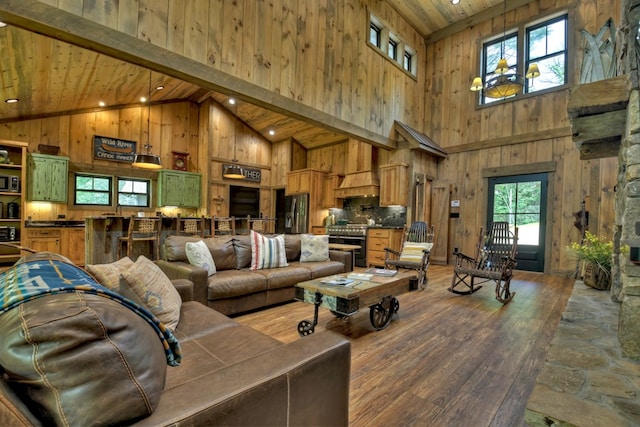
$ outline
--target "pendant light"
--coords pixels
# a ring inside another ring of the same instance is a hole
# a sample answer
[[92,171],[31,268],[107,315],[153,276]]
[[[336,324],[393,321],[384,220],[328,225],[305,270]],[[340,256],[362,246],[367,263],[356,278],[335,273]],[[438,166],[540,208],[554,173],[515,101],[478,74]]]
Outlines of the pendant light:
[[151,71],[149,71],[149,77],[148,96],[146,100],[148,105],[147,126],[147,141],[144,145],[145,152],[137,153],[131,166],[144,169],[161,169],[162,167],[161,161],[159,156],[152,153],[151,154],[150,134],[150,118],[151,106],[150,102],[151,94]]
[[471,91],[482,91],[485,97],[497,99],[509,97],[521,93],[525,83],[525,79],[532,79],[540,75],[538,64],[530,64],[528,70],[524,76],[516,72],[507,74],[511,70],[504,55],[506,48],[506,0],[503,7],[503,38],[502,42],[503,56],[498,62],[497,66],[494,72],[496,76],[489,79],[484,85],[481,77],[475,77],[470,88]]
[[231,165],[225,165],[223,175],[224,178],[235,179],[246,179],[243,169],[238,165],[237,152],[237,106],[236,102],[234,98],[230,98],[228,102],[234,106],[234,156]]

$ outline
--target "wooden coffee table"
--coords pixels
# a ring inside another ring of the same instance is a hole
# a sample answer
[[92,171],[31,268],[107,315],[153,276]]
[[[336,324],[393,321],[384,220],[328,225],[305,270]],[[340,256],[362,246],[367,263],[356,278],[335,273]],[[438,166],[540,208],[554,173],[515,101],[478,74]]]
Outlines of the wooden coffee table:
[[[371,325],[377,330],[385,329],[389,324],[394,313],[399,311],[399,303],[395,296],[417,289],[417,276],[415,272],[399,272],[395,275],[390,277],[373,275],[368,279],[359,279],[350,274],[343,274],[302,282],[295,286],[295,299],[314,305],[314,321],[302,320],[298,325],[298,331],[301,336],[312,334],[318,322],[318,315],[319,307],[327,308],[338,317],[352,316],[362,308],[369,307]],[[345,284],[339,284],[349,281],[353,280]]]

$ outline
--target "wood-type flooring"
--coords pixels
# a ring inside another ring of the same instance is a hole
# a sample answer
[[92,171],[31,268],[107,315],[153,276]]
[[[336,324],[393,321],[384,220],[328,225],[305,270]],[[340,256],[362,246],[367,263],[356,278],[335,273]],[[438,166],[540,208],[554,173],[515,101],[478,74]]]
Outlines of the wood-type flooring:
[[[452,275],[452,267],[431,265],[428,272],[429,283],[427,289],[398,296],[400,310],[386,329],[377,332],[370,324],[368,309],[345,320],[336,319],[328,310],[321,308],[316,332],[331,330],[348,338],[352,344],[352,355],[350,397],[350,426],[454,426],[458,427],[505,426],[526,426],[523,417],[528,397],[545,359],[545,355],[573,287],[574,278],[519,271],[515,272],[511,287],[517,294],[511,302],[504,306],[495,299],[495,286],[489,283],[473,295],[459,296],[447,291]],[[236,317],[237,322],[250,326],[283,342],[289,342],[300,339],[296,329],[299,320],[313,319],[313,305],[293,302]]]

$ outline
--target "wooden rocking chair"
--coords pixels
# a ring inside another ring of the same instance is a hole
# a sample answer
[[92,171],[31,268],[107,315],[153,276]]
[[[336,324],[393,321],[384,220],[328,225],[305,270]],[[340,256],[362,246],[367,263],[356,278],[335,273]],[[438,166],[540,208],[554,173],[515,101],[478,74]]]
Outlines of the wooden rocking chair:
[[[510,283],[516,264],[515,258],[517,251],[518,228],[516,227],[512,233],[509,229],[509,222],[494,222],[489,227],[488,231],[485,236],[481,227],[475,259],[460,252],[454,252],[456,260],[451,286],[448,290],[454,293],[464,295],[472,294],[483,287],[476,284],[475,279],[481,279],[480,283],[491,281],[496,282],[496,299],[504,304],[510,302],[516,292],[510,292]],[[456,289],[459,285],[463,285],[465,290]]]
[[424,222],[414,222],[408,229],[405,227],[403,235],[403,243],[400,252],[391,248],[384,248],[385,254],[385,268],[390,269],[407,269],[416,270],[418,274],[418,288],[422,289],[426,288],[427,284],[426,276],[429,263],[430,252],[433,245],[434,235],[434,226],[430,227]]

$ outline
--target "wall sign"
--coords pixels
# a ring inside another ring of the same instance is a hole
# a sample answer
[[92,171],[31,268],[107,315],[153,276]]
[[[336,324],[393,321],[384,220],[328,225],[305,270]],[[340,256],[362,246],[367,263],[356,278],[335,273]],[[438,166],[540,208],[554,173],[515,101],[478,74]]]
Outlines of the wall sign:
[[[246,181],[261,183],[261,170],[259,169],[254,169],[250,168],[242,167],[243,173]],[[223,163],[222,168],[223,174],[226,170],[226,169],[232,166],[232,164],[224,164]]]
[[136,141],[130,141],[94,135],[94,159],[97,159],[133,163],[136,152]]

